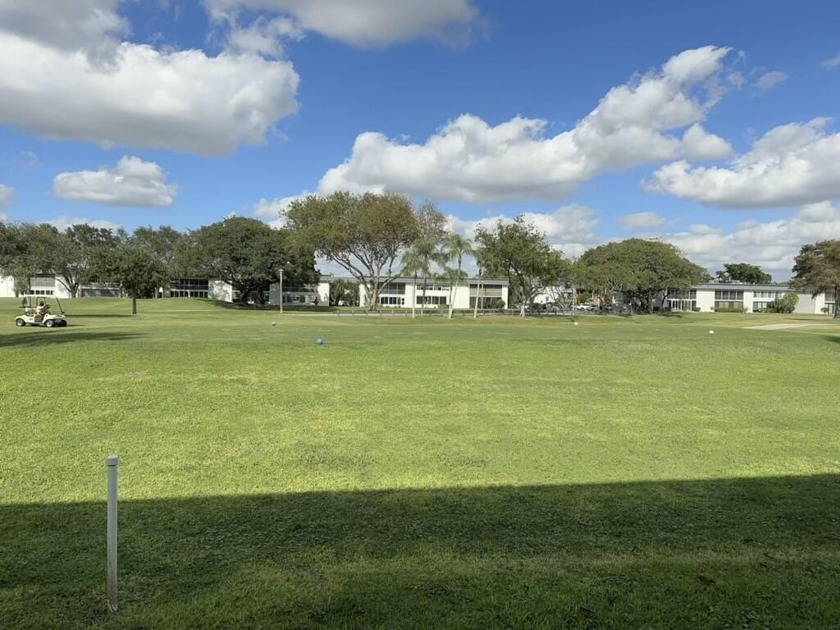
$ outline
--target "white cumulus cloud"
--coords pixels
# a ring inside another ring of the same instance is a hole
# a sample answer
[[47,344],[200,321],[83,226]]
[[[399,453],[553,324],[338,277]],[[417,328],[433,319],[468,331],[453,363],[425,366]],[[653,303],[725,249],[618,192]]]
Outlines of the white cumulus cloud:
[[665,224],[667,220],[660,215],[654,212],[641,212],[626,214],[620,217],[620,224],[627,229],[636,229],[657,227]]
[[446,40],[461,39],[480,23],[478,10],[470,0],[233,0],[205,0],[205,4],[213,17],[220,22],[236,23],[241,10],[264,11],[291,18],[296,29],[316,32],[329,38],[360,46],[379,46],[426,37]]
[[840,238],[840,208],[827,202],[802,206],[789,217],[766,222],[752,220],[740,222],[732,231],[706,225],[695,225],[685,232],[658,235],[662,239],[675,245],[691,260],[714,271],[726,263],[741,261],[757,265],[780,281],[790,276],[795,257],[803,245],[827,239]]
[[666,62],[659,71],[647,74],[627,84],[612,88],[592,111],[572,129],[547,137],[545,120],[520,117],[492,126],[477,116],[465,114],[451,121],[421,144],[407,144],[374,132],[361,133],[356,139],[350,157],[342,164],[329,170],[319,182],[318,193],[348,190],[353,192],[391,190],[440,200],[481,201],[530,198],[553,199],[571,196],[580,183],[605,172],[678,159],[718,159],[729,156],[733,150],[725,140],[706,131],[700,124],[720,96],[716,85],[728,48],[709,47],[681,52]]
[[281,198],[276,198],[271,200],[261,199],[254,205],[254,214],[263,219],[271,226],[277,228],[284,227],[286,223],[285,212],[292,202],[304,199],[313,193],[304,192],[299,194]]
[[20,0],[0,0],[0,30],[10,33],[15,33],[22,37],[48,46],[66,51],[96,49],[112,41],[113,37],[127,34],[131,29],[126,20],[117,13],[118,0],[92,0],[78,1],[56,0],[39,0],[35,2],[28,2]]
[[227,154],[241,144],[261,144],[279,120],[297,111],[296,94],[299,78],[290,61],[266,59],[254,53],[229,51],[213,57],[200,50],[164,50],[120,40],[129,27],[117,13],[117,0],[95,0],[86,3],[49,0],[27,4],[14,0],[0,0],[0,114],[0,121],[47,137],[91,141],[109,145],[163,148],[202,154]]
[[840,52],[838,54],[830,58],[823,61],[822,64],[826,69],[831,70],[840,67]]
[[771,71],[763,74],[756,80],[755,87],[758,91],[763,93],[772,89],[789,78],[785,72],[779,71]]
[[108,229],[115,232],[123,226],[107,220],[92,219],[62,215],[46,222],[55,227],[60,231],[64,231],[71,226],[85,224],[98,229]]
[[121,206],[150,207],[166,207],[171,205],[177,192],[176,187],[166,183],[164,170],[155,162],[146,162],[136,157],[126,156],[121,158],[115,167],[103,167],[96,171],[65,172],[57,175],[53,183],[53,192],[63,199],[89,201]]
[[818,118],[805,123],[792,123],[774,128],[753,144],[750,151],[738,157],[727,166],[721,167],[694,166],[684,160],[668,164],[658,169],[643,186],[646,190],[663,193],[712,205],[731,208],[761,208],[799,205],[840,198],[840,183],[836,166],[840,161],[840,134],[826,132],[827,118]]
[[280,18],[268,19],[261,16],[249,25],[244,27],[234,26],[228,35],[228,46],[230,50],[242,53],[251,53],[271,57],[280,57],[284,54],[283,41],[287,39],[298,40],[303,37],[303,32],[289,18]]
[[10,204],[12,198],[15,190],[13,187],[6,185],[0,183],[0,209],[2,209]]
[[[545,235],[547,242],[568,256],[575,257],[579,256],[587,249],[598,243],[595,229],[599,222],[594,209],[578,204],[561,207],[549,213],[530,212],[520,213],[524,220],[533,225]],[[465,236],[470,239],[474,239],[476,231],[479,227],[491,229],[500,221],[505,224],[514,221],[510,216],[500,214],[475,220],[464,220],[452,215],[448,216],[450,229]]]

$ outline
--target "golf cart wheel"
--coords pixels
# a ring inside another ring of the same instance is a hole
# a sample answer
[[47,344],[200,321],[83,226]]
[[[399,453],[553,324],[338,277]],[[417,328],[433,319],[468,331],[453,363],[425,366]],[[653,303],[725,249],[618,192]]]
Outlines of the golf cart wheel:
[[44,325],[49,328],[50,328],[54,327],[55,323],[55,321],[51,319],[49,320],[47,320]]
[[66,327],[68,324],[69,323],[65,320],[62,320],[60,324],[61,327]]
[[21,318],[16,318],[15,323],[17,327],[24,327],[26,324],[25,320],[24,320]]

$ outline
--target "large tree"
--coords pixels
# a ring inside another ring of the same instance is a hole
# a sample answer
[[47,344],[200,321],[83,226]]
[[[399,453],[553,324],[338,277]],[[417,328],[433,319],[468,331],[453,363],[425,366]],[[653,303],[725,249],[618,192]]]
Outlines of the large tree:
[[150,247],[134,245],[124,245],[112,253],[110,260],[109,277],[118,283],[132,300],[132,314],[137,314],[137,299],[154,297],[159,287],[163,285],[169,277],[165,266],[154,251]]
[[166,289],[171,280],[179,275],[178,260],[181,245],[184,237],[179,231],[169,226],[162,226],[156,229],[151,227],[139,227],[135,229],[129,240],[132,245],[144,247],[153,252],[165,269],[167,277],[161,286]]
[[107,262],[109,257],[126,240],[123,232],[115,234],[111,229],[94,227],[87,224],[71,225],[62,235],[56,232],[53,247],[50,252],[51,266],[59,283],[63,285],[72,298],[79,296],[81,284],[97,281],[107,280]]
[[612,242],[589,250],[578,260],[576,272],[582,285],[604,298],[610,298],[619,292],[634,309],[652,312],[657,305],[661,305],[670,289],[688,289],[693,285],[709,279],[706,270],[684,258],[674,245],[658,241],[634,238],[618,242]]
[[44,273],[54,273],[55,250],[59,243],[61,235],[55,227],[47,224],[0,224],[0,274],[10,276],[14,279],[16,293],[28,293],[30,289],[31,277]]
[[768,284],[772,283],[772,276],[762,271],[759,266],[746,263],[730,263],[724,265],[724,269],[716,271],[716,277],[719,282],[727,283],[736,282],[755,284]]
[[354,306],[358,305],[359,295],[359,287],[358,282],[344,278],[336,278],[329,283],[329,306]]
[[264,297],[272,283],[280,281],[281,273],[286,286],[310,284],[318,281],[319,276],[314,266],[314,255],[292,241],[287,230],[274,229],[259,220],[242,217],[230,217],[218,222],[201,228],[192,234],[196,257],[194,264],[205,276],[226,281],[238,292],[240,301],[244,303],[251,299],[258,303],[264,303]]
[[288,225],[298,243],[342,267],[365,288],[369,310],[377,307],[380,290],[403,270],[397,263],[402,252],[413,244],[420,234],[420,213],[415,211],[410,200],[405,196],[391,193],[354,195],[348,192],[337,192],[328,196],[312,196],[294,201],[284,213]]
[[524,318],[527,308],[543,287],[551,285],[563,280],[570,271],[570,265],[560,252],[552,248],[547,242],[544,235],[532,224],[526,222],[522,216],[518,216],[512,223],[505,223],[500,220],[492,230],[480,226],[476,232],[476,242],[478,246],[478,254],[487,273],[507,278],[513,301],[519,302],[520,314]]
[[804,245],[796,257],[790,286],[811,292],[814,297],[821,293],[833,293],[835,305],[834,318],[840,318],[840,240],[826,240],[812,244]]

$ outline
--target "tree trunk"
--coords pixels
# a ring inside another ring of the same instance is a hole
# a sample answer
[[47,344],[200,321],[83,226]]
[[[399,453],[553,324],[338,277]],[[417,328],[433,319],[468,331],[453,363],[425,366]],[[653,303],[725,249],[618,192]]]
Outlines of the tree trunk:
[[478,310],[479,302],[481,298],[481,276],[479,272],[477,282],[476,297],[474,307],[474,319],[477,319]]
[[378,302],[378,298],[379,288],[378,281],[374,280],[371,284],[368,289],[368,302],[367,311],[374,311]]
[[134,296],[132,296],[132,315],[136,315],[137,313],[137,298]]
[[417,275],[415,274],[413,278],[412,295],[412,319],[416,319],[416,308],[417,286],[416,288],[417,280]]

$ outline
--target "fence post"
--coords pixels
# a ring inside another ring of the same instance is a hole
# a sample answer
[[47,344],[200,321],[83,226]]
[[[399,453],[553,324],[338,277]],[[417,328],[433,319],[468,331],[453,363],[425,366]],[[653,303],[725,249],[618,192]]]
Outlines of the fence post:
[[111,611],[116,612],[118,608],[117,591],[117,543],[118,539],[117,516],[117,490],[118,468],[118,456],[112,455],[107,457],[107,584],[108,604]]

